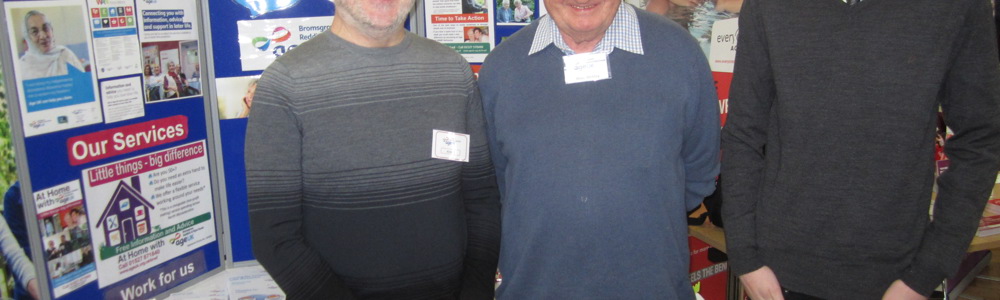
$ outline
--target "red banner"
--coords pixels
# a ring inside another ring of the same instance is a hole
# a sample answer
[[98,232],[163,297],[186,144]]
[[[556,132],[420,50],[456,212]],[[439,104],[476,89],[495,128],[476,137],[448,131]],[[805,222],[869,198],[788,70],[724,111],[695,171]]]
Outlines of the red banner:
[[179,115],[96,132],[67,139],[67,146],[70,165],[74,166],[143,149],[186,139],[188,135],[188,121],[186,116]]
[[431,23],[459,23],[482,22],[486,22],[488,18],[488,14],[442,14],[438,15],[432,15]]

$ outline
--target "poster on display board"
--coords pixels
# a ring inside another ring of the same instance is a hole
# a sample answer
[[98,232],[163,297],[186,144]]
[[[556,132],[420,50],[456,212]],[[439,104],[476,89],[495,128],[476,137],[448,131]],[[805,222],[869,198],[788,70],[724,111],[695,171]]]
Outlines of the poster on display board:
[[139,76],[141,67],[135,3],[129,0],[88,0],[90,25],[93,31],[93,42],[96,55],[95,61],[98,78],[129,77],[102,81],[100,87],[105,123],[113,123],[143,117],[145,113],[142,98],[143,87]]
[[455,50],[471,63],[482,63],[489,52],[496,46],[492,35],[495,31],[493,19],[495,9],[492,1],[480,0],[439,0],[437,1],[426,1],[424,5],[426,37],[439,42]]
[[[177,257],[215,240],[214,221],[212,210],[211,192],[205,141],[199,141],[83,170],[83,192],[88,200],[87,205],[92,240],[96,250],[100,287],[104,287]],[[181,128],[184,121],[179,119],[171,120],[175,125],[165,128]]]
[[220,120],[240,118],[244,118],[248,117],[257,85],[260,76],[245,76],[241,77],[220,78],[216,80],[216,86],[219,109],[219,116]]
[[88,11],[84,2],[71,0],[51,1],[11,2],[5,3],[10,50],[15,57],[13,61],[22,123],[25,135],[29,137],[103,122],[101,106],[97,91],[97,80],[94,72],[92,40],[87,38],[90,34]]
[[197,21],[197,1],[177,1],[152,0],[138,2],[141,49],[141,62],[143,66],[147,88],[145,92],[146,103],[173,100],[202,96],[202,84]]
[[38,221],[43,233],[43,253],[52,286],[54,297],[60,297],[80,287],[97,279],[96,268],[93,257],[94,248],[90,240],[90,233],[86,213],[83,207],[83,195],[79,180],[75,180],[49,188],[36,191],[33,197],[36,207]]

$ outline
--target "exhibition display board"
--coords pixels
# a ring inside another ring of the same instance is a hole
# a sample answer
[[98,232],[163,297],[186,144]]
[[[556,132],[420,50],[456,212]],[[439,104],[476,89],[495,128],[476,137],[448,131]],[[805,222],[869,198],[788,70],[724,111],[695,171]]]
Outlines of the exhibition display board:
[[204,40],[202,33],[202,0],[40,0],[36,1],[4,1],[1,8],[5,23],[2,54],[13,140],[18,156],[18,176],[23,199],[29,252],[37,272],[37,288],[44,299],[145,299],[220,269],[223,260],[220,239],[215,162],[211,110],[204,97],[211,87],[202,75]]
[[254,257],[251,251],[244,157],[244,142],[247,123],[246,118],[252,103],[256,80],[270,63],[283,54],[316,35],[329,29],[334,11],[332,2],[327,0],[257,1],[265,4],[259,5],[241,0],[209,1],[211,40],[209,60],[213,67],[216,88],[211,98],[217,100],[219,124],[220,150],[224,160],[222,169],[225,175],[225,199],[232,254],[233,263],[253,263]]

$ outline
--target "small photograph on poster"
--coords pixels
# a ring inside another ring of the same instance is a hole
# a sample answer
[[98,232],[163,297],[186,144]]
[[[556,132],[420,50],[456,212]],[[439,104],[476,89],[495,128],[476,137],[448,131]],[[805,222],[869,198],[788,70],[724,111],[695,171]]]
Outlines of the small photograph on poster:
[[31,136],[102,122],[102,117],[93,69],[88,11],[80,1],[55,1],[5,2],[11,49],[15,56],[15,74],[26,136]]
[[536,7],[535,0],[497,0],[496,17],[496,21],[498,25],[529,25],[534,19],[534,12]]
[[482,43],[491,41],[491,37],[489,33],[489,28],[485,26],[469,26],[463,28],[465,35],[465,42],[470,43]]
[[249,114],[258,80],[260,76],[247,76],[245,77],[240,77],[222,78],[216,79],[216,86],[218,97],[218,103],[220,115],[220,119],[246,118]]
[[493,27],[494,9],[489,9],[493,2],[477,0],[442,0],[425,2],[425,18],[428,24],[426,31],[427,38],[437,41],[455,50],[471,63],[481,63],[496,43],[490,34],[494,32]]
[[90,11],[90,22],[93,30],[95,59],[98,65],[97,74],[99,78],[115,77],[139,73],[141,69],[140,62],[140,54],[137,25],[134,1],[130,0],[88,0]]
[[141,44],[142,49],[143,75],[145,99],[147,103],[168,100],[172,100],[202,95],[201,72],[197,39],[187,41],[173,41],[147,42]]
[[99,287],[103,288],[190,252],[216,240],[212,196],[205,144],[203,140],[83,170],[83,186],[87,209],[94,213],[88,214],[99,278]]
[[33,194],[37,209],[39,226],[42,230],[43,246],[43,253],[55,296],[58,297],[96,280],[96,267],[94,263],[94,253],[79,179],[38,191]]

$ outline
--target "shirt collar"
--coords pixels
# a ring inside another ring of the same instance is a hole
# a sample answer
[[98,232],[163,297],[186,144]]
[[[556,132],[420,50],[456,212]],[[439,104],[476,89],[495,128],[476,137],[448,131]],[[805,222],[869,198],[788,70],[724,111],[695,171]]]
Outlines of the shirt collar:
[[[594,52],[610,54],[615,47],[636,54],[643,55],[642,43],[639,23],[634,7],[626,4],[622,1],[612,23],[607,30],[604,37],[595,48]],[[539,20],[531,47],[528,54],[531,55],[540,51],[550,44],[554,44],[558,48],[566,55],[576,54],[565,42],[560,34],[559,29],[548,14]]]

